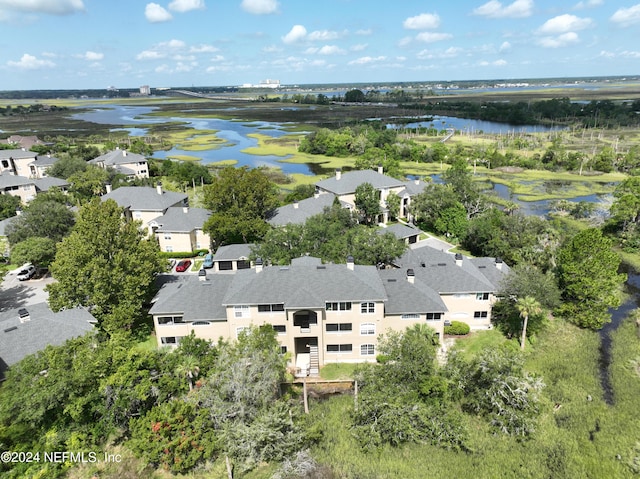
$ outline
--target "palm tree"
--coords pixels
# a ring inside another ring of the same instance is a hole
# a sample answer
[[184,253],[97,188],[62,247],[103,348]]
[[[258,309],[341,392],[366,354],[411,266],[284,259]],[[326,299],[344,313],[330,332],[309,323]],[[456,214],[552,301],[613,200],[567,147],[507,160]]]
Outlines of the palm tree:
[[188,379],[189,389],[191,392],[193,389],[193,379],[197,378],[199,374],[200,369],[198,365],[195,357],[191,355],[186,355],[177,367],[175,372],[180,376],[184,376]]
[[521,341],[521,350],[524,351],[525,347],[526,336],[528,321],[530,317],[540,314],[542,312],[542,308],[540,304],[534,297],[530,296],[526,296],[523,298],[518,298],[516,306],[523,320],[523,325]]

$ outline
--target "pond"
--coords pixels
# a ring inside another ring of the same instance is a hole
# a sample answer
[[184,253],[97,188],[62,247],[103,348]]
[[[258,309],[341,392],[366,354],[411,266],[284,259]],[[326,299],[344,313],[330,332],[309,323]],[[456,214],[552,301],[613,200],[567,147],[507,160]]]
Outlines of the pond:
[[163,159],[170,157],[191,156],[198,156],[203,164],[214,163],[231,160],[235,161],[237,166],[259,167],[263,166],[279,168],[286,174],[297,173],[309,175],[314,174],[310,165],[287,163],[281,161],[287,157],[268,155],[257,155],[245,153],[241,150],[258,146],[258,140],[248,135],[258,133],[276,138],[287,134],[283,124],[260,121],[237,121],[233,120],[193,118],[186,116],[160,117],[144,116],[153,111],[154,107],[125,106],[115,105],[111,107],[98,107],[88,112],[75,114],[72,118],[104,124],[124,125],[119,130],[125,130],[132,136],[143,136],[148,134],[148,130],[141,125],[158,124],[172,122],[180,122],[185,124],[185,128],[191,128],[196,131],[217,130],[216,136],[224,140],[223,144],[207,150],[190,151],[175,147],[167,151],[158,151],[154,153],[154,158]]
[[405,124],[387,124],[387,128],[434,128],[440,131],[454,128],[457,132],[474,134],[482,132],[491,134],[536,133],[562,130],[566,127],[549,127],[538,125],[514,125],[497,122],[478,120],[436,115],[437,116],[424,116],[425,120],[420,120]]

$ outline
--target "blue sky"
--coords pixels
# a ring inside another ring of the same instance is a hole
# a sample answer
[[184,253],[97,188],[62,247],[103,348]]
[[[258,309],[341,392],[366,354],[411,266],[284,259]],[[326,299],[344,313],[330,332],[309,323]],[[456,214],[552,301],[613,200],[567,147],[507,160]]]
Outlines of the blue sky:
[[0,90],[26,89],[105,88],[111,85],[125,89],[146,84],[155,87],[239,85],[275,78],[285,85],[316,83],[428,81],[627,75],[640,74],[640,3],[604,0],[465,0],[461,1],[365,0],[127,0],[0,0]]

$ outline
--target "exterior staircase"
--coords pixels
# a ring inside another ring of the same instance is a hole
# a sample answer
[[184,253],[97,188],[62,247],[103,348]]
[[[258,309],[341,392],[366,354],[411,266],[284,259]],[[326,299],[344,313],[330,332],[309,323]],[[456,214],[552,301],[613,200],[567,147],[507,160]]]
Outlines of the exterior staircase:
[[310,347],[310,351],[309,374],[312,375],[319,375],[319,363],[318,344],[313,345],[313,343]]

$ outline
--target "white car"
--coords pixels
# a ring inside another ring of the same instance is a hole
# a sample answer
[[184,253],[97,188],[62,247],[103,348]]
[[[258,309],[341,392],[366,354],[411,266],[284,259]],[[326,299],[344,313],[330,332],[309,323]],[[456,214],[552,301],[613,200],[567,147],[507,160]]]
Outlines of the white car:
[[18,273],[17,278],[19,281],[23,281],[28,280],[32,278],[36,272],[36,269],[34,265],[28,263],[28,264],[23,265]]

